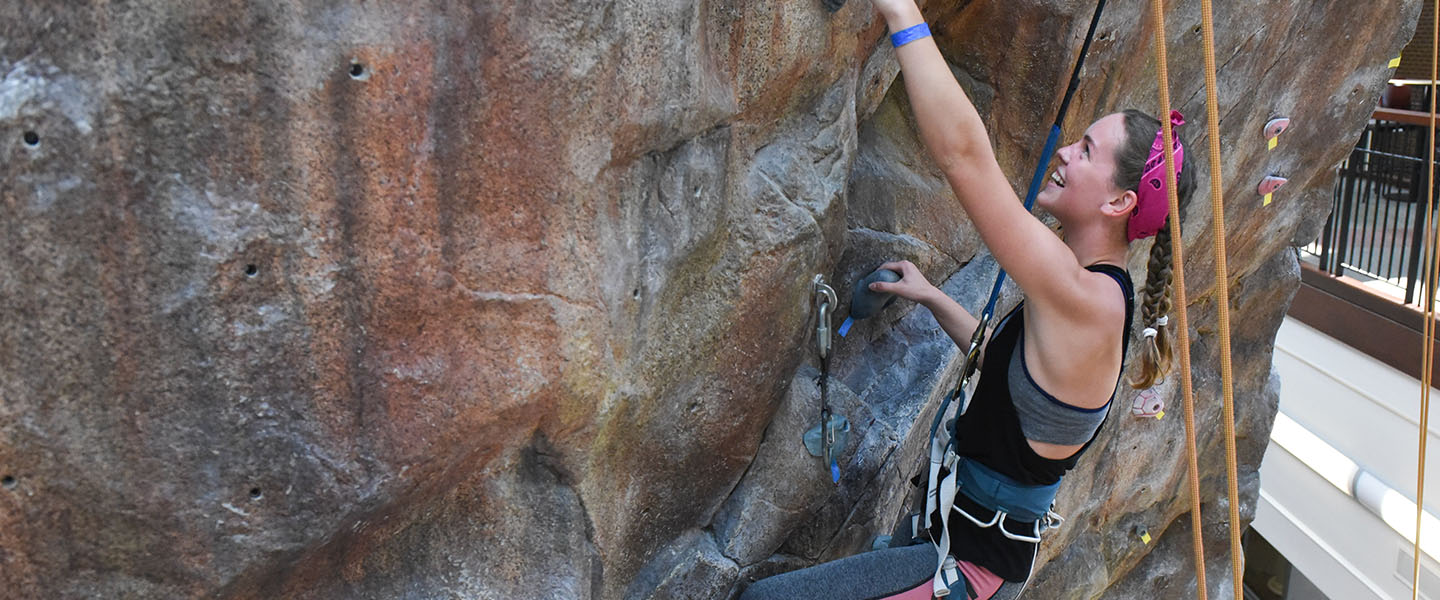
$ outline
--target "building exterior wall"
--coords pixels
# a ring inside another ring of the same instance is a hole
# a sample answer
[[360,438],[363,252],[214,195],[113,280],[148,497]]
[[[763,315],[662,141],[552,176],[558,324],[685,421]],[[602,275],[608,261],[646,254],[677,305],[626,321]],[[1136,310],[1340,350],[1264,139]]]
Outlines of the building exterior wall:
[[[1261,468],[1261,497],[1253,527],[1293,563],[1297,570],[1332,598],[1410,598],[1411,542],[1397,530],[1413,532],[1420,397],[1420,382],[1294,319],[1287,318],[1277,335],[1274,365],[1282,380],[1279,420]],[[1344,474],[1364,471],[1394,490],[1378,511],[1366,507],[1348,491],[1352,483]],[[1423,597],[1440,598],[1440,568],[1429,556],[1420,589]],[[1304,443],[1292,441],[1284,448],[1275,440],[1302,430],[1318,438]],[[1427,459],[1427,481],[1440,481],[1440,458]],[[1440,504],[1440,493],[1430,484],[1425,506],[1433,515]],[[1429,446],[1439,452],[1436,423],[1430,422]],[[1440,531],[1426,531],[1427,553],[1436,553],[1430,543],[1440,539]],[[1400,496],[1411,500],[1408,509]]]

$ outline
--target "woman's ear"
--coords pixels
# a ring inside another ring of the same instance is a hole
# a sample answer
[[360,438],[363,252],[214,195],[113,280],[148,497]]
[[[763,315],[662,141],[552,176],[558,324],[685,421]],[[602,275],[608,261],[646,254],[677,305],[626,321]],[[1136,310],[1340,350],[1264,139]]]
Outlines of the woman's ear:
[[1134,211],[1138,204],[1138,196],[1133,190],[1126,190],[1120,195],[1111,199],[1102,208],[1102,212],[1107,216],[1123,216],[1127,217]]

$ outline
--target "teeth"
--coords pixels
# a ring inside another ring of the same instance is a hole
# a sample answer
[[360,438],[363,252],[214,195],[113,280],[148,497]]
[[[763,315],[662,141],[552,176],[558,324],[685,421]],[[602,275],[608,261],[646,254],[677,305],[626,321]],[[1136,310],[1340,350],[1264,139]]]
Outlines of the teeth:
[[1055,182],[1058,185],[1062,187],[1064,186],[1064,182],[1063,178],[1058,171],[1051,174],[1051,180]]

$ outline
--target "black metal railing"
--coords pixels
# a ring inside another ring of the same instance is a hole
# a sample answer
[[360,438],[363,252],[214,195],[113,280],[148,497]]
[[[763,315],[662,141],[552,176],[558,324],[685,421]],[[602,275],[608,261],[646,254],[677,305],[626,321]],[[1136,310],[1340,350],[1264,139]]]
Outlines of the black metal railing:
[[1319,269],[1335,275],[1358,275],[1387,282],[1403,294],[1405,304],[1414,304],[1424,275],[1420,271],[1423,252],[1425,224],[1432,211],[1426,209],[1426,186],[1430,171],[1424,168],[1429,127],[1417,123],[1390,120],[1381,117],[1414,117],[1410,115],[1396,115],[1394,111],[1377,112],[1376,117],[1370,121],[1350,156],[1339,165],[1330,216],[1320,238],[1305,249],[1317,258]]

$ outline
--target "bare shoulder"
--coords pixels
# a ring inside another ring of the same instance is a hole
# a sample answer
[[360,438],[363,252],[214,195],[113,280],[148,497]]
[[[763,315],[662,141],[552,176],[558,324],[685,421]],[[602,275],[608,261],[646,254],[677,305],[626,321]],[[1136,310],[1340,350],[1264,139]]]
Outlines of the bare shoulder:
[[1103,273],[1086,271],[1085,275],[1076,278],[1075,293],[1064,302],[1041,302],[1032,304],[1028,298],[1025,337],[1026,359],[1032,373],[1041,387],[1069,404],[1086,408],[1098,408],[1108,402],[1121,366],[1125,311],[1125,299],[1118,281]]
[[1123,322],[1125,311],[1124,289],[1115,278],[1106,273],[1079,268],[1079,272],[1075,273],[1070,285],[1058,294],[1053,292],[1049,297],[1034,297],[1027,294],[1027,303],[1035,307],[1035,312],[1042,313],[1041,319],[1055,325],[1062,325],[1066,328],[1117,330],[1114,323]]

